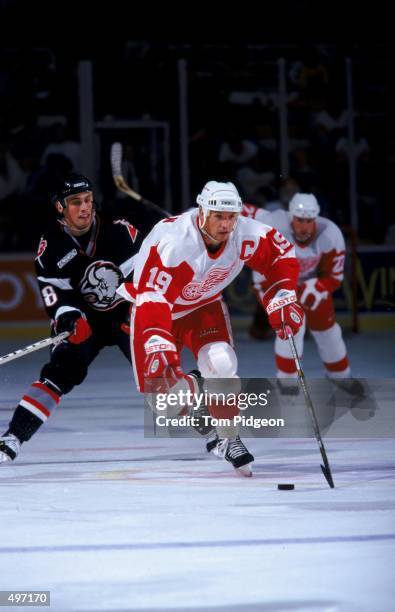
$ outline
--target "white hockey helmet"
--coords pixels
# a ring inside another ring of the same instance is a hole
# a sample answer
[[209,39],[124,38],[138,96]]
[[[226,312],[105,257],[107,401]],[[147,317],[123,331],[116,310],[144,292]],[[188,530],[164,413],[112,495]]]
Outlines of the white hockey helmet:
[[201,193],[197,197],[196,202],[203,210],[206,217],[208,211],[226,212],[237,213],[241,213],[242,209],[242,201],[238,192],[234,184],[230,182],[225,182],[209,181],[204,186]]
[[292,217],[296,217],[310,219],[314,219],[318,216],[320,211],[320,207],[315,196],[310,193],[296,193],[292,198],[289,204],[289,211]]

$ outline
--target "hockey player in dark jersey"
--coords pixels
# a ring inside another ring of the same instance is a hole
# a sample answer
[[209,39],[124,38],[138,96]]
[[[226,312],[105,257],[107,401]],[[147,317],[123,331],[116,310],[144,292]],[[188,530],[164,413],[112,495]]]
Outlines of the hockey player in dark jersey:
[[[128,319],[130,304],[115,292],[120,284],[129,278],[133,270],[134,258],[144,237],[130,222],[128,218],[104,218],[96,212],[93,200],[92,184],[85,176],[73,174],[65,181],[58,192],[51,197],[59,216],[55,225],[41,237],[35,261],[36,271],[41,293],[46,310],[51,320],[53,335],[68,331],[71,335],[52,350],[50,360],[42,369],[38,380],[32,383],[20,401],[4,435],[0,437],[0,462],[14,459],[19,451],[21,443],[28,441],[46,420],[60,401],[61,397],[83,382],[87,374],[88,368],[104,346],[117,345],[130,363],[131,357]],[[161,218],[157,216],[152,225]]]

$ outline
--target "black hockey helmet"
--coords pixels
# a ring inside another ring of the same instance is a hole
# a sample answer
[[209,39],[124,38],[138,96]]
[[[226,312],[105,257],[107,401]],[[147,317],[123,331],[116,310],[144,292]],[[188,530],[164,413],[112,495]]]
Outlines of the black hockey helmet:
[[50,198],[52,205],[59,201],[64,209],[66,205],[64,200],[71,195],[84,192],[93,191],[92,185],[88,178],[83,175],[73,173],[63,181],[60,183],[59,187],[55,192],[51,193]]

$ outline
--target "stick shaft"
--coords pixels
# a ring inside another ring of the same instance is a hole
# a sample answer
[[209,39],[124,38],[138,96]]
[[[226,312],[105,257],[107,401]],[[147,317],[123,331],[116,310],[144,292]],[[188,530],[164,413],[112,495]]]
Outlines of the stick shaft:
[[307,386],[306,381],[292,332],[289,328],[284,326],[285,333],[288,339],[297,370],[298,379],[304,395],[305,401],[311,417],[314,432],[319,448],[324,465],[321,468],[326,479],[330,487],[334,489],[334,484],[330,466],[320,431],[318,422],[315,411]]
[[118,190],[146,206],[168,217],[172,216],[169,213],[156,204],[148,200],[132,189],[123,176],[122,171],[122,155],[123,153],[122,144],[118,142],[114,142],[111,147],[111,165],[114,182]]
[[66,338],[70,335],[70,332],[63,332],[57,336],[46,338],[37,342],[22,348],[0,357],[0,365],[19,358],[38,350],[59,342]]

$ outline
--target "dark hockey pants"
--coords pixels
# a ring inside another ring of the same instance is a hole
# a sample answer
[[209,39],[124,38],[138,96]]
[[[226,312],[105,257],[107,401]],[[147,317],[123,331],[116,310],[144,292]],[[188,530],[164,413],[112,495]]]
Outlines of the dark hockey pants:
[[43,366],[39,380],[31,385],[17,407],[9,424],[8,432],[17,436],[21,442],[28,441],[47,419],[60,400],[61,396],[71,391],[75,386],[80,384],[84,381],[90,365],[105,346],[117,345],[130,363],[132,363],[129,330],[106,331],[102,329],[97,331],[86,341],[77,345],[65,341],[53,348],[50,361]]

